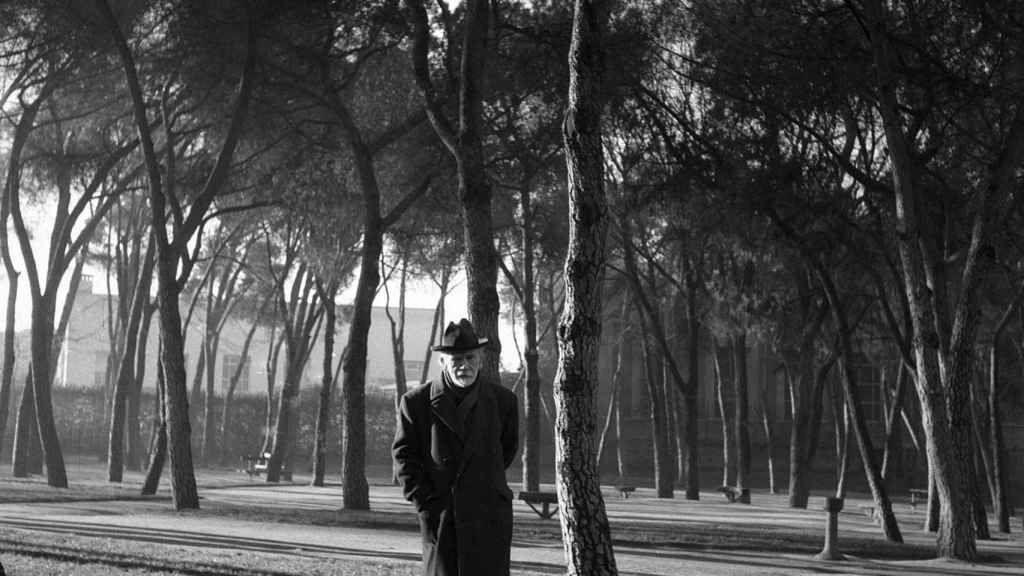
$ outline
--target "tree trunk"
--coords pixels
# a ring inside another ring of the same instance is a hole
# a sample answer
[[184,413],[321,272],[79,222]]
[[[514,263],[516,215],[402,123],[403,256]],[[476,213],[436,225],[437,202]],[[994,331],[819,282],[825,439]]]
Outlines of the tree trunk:
[[30,363],[22,392],[15,424],[15,431],[14,446],[12,456],[12,475],[16,478],[25,478],[37,470],[41,471],[41,466],[36,465],[41,462],[39,451],[38,428],[35,417],[34,402],[34,393],[32,383],[32,367]]
[[203,399],[202,433],[200,439],[200,462],[205,466],[217,458],[214,442],[217,428],[215,420],[215,385],[217,377],[216,369],[219,350],[219,343],[220,335],[218,330],[207,341],[205,391]]
[[734,448],[732,440],[729,412],[727,408],[726,385],[722,374],[720,357],[723,349],[716,343],[714,349],[714,363],[716,394],[717,405],[720,417],[722,440],[722,465],[723,469],[722,476],[722,487],[734,486],[733,475],[734,471],[732,456]]
[[391,315],[390,306],[390,295],[386,280],[383,286],[386,298],[385,312],[390,324],[391,347],[393,358],[393,370],[395,386],[395,409],[396,419],[398,416],[401,397],[405,394],[408,388],[405,367],[405,310],[408,258],[403,254],[401,265],[398,310],[398,316],[397,320]]
[[685,498],[689,500],[699,500],[700,487],[698,397],[700,377],[700,362],[701,354],[700,341],[701,325],[698,313],[697,300],[699,279],[697,270],[690,270],[687,275],[688,298],[687,303],[687,315],[689,334],[687,345],[688,355],[688,379],[691,384],[687,391],[683,392],[682,397],[685,409],[685,442],[686,452],[683,472],[686,485]]
[[[993,338],[992,346],[989,351],[988,395],[987,393],[989,425],[988,423],[989,444],[994,491],[992,495],[993,505],[993,514],[996,520],[998,532],[1006,534],[1010,533],[1010,508],[1008,498],[1008,461],[1005,443],[1003,435],[1000,396],[999,369],[1000,365],[997,347],[1002,330],[997,329]],[[1001,328],[1005,327],[1005,323],[1000,323]],[[1008,313],[1005,318],[1010,318]]]
[[896,383],[892,401],[886,414],[886,433],[882,468],[881,473],[883,479],[888,483],[891,478],[902,476],[902,462],[903,458],[902,439],[902,427],[899,419],[903,409],[909,373],[901,361],[898,365]]
[[658,376],[660,367],[659,355],[652,349],[646,329],[641,338],[643,349],[644,364],[646,371],[645,383],[647,384],[649,413],[651,420],[651,435],[652,443],[655,486],[657,498],[672,498],[674,494],[674,488],[672,478],[672,463],[668,443],[668,429],[666,421],[666,403]]
[[[459,98],[457,126],[446,117],[441,103],[436,97],[428,66],[431,37],[427,15],[422,1],[410,2],[408,13],[412,30],[412,60],[417,83],[426,102],[428,116],[434,129],[455,160],[458,174],[458,188],[465,235],[465,270],[467,278],[468,308],[470,319],[478,333],[490,341],[484,350],[485,358],[481,373],[484,377],[498,381],[501,348],[498,336],[499,300],[497,290],[498,259],[494,243],[491,209],[491,188],[487,174],[482,135],[484,80],[488,38],[492,18],[489,0],[469,0],[465,4],[461,61],[458,92]],[[454,42],[455,38],[447,37],[448,42]]]
[[847,409],[852,418],[854,434],[866,477],[886,539],[895,543],[903,541],[891,504],[884,481],[881,476],[875,454],[859,397],[859,387],[852,363],[852,348],[851,339],[852,331],[850,327],[833,281],[828,271],[818,268],[817,273],[826,294],[837,334],[839,348],[837,352]]
[[565,267],[565,304],[558,330],[559,361],[555,381],[556,421],[556,484],[560,509],[562,539],[569,576],[607,576],[617,574],[608,521],[600,488],[592,435],[596,418],[594,396],[598,387],[597,364],[601,331],[601,296],[604,267],[607,212],[603,188],[603,155],[601,137],[601,72],[603,68],[601,42],[608,16],[606,3],[576,0],[569,60],[570,89],[563,129],[568,171],[569,207],[569,243]]
[[[525,432],[522,456],[523,473],[523,489],[529,491],[538,491],[540,484],[540,394],[541,382],[539,364],[537,313],[535,296],[533,211],[531,203],[531,190],[528,182],[524,182],[521,188],[520,201],[523,217],[521,241],[523,254],[522,304],[525,324],[524,329],[526,343],[524,353],[526,368],[524,403]],[[600,465],[600,451],[597,458]]]
[[175,278],[177,259],[171,259],[161,249],[158,253],[159,309],[162,344],[161,361],[165,382],[165,414],[167,434],[167,450],[171,473],[171,485],[175,508],[179,510],[188,509],[199,509],[199,498],[195,478],[192,454],[187,383],[184,358],[184,341],[181,329],[181,320],[178,309],[179,295],[175,287],[177,283]]
[[765,437],[769,484],[769,490],[772,495],[776,494],[774,447],[774,437],[772,424],[769,409],[770,401],[768,387],[766,379],[762,379],[760,388],[761,396],[761,421]]
[[[735,415],[734,419],[736,448],[736,488],[741,492],[737,502],[750,503],[749,497],[751,452],[749,429],[749,380],[747,368],[747,355],[746,334],[745,330],[734,337],[732,344],[733,359],[733,378],[735,401],[734,405]],[[745,489],[747,496],[742,496]]]
[[128,321],[123,333],[124,343],[119,360],[111,407],[107,457],[108,469],[108,482],[121,482],[123,478],[126,405],[131,388],[134,388],[136,377],[135,370],[137,347],[144,308],[148,305],[152,272],[155,261],[155,243],[151,242],[147,250],[144,262],[137,280],[129,311]]
[[[265,418],[263,429],[264,435],[259,454],[261,456],[270,451],[273,440],[273,429],[276,418],[274,389],[276,385],[276,379],[279,354],[284,342],[285,336],[283,332],[275,338],[276,320],[274,326],[271,330],[266,363],[266,371],[267,377],[266,384],[267,388]],[[276,312],[273,318],[277,318]]]
[[790,442],[790,483],[789,506],[796,508],[806,508],[810,493],[811,477],[821,431],[823,411],[823,397],[827,379],[835,360],[834,354],[815,370],[814,365],[815,350],[812,346],[801,348],[800,370],[801,374],[798,378],[812,380],[810,385],[800,382],[793,385],[804,391],[801,398],[792,400],[795,413],[799,407],[799,414],[794,414]]
[[[612,377],[611,387],[605,422],[602,428],[597,453],[597,461],[600,468],[609,432],[614,419],[616,422],[616,453],[621,455],[621,438],[618,434],[618,426],[619,402],[621,401],[622,371],[625,353],[629,302],[628,298],[623,298],[618,324],[618,336],[612,351],[615,361]],[[622,481],[622,470],[618,469],[618,481]],[[539,414],[538,416],[538,429],[539,427]],[[533,489],[523,488],[527,490]]]
[[976,453],[970,464],[970,470],[973,476],[971,484],[971,492],[969,496],[974,510],[973,516],[976,534],[976,538],[982,540],[986,540],[990,539],[990,535],[982,488],[983,484],[982,477],[983,473],[979,466],[978,454]]
[[335,340],[336,321],[335,288],[326,289],[322,297],[325,319],[322,370],[322,379],[315,428],[315,438],[313,454],[313,486],[323,486],[326,470],[327,438],[330,415],[330,406],[334,376],[333,359]]
[[154,495],[157,490],[167,454],[168,439],[166,421],[166,388],[163,369],[158,358],[156,377],[157,381],[154,416],[149,452],[149,461],[146,474],[141,492],[142,495]]
[[55,305],[52,294],[48,293],[34,295],[32,309],[31,347],[33,384],[33,389],[36,417],[46,469],[47,481],[50,486],[58,488],[66,488],[68,484],[63,456],[57,432],[53,410],[51,389],[53,368],[52,364]]
[[8,295],[5,322],[5,330],[3,344],[3,363],[0,372],[0,455],[5,444],[5,437],[10,411],[10,403],[13,387],[13,378],[15,363],[15,341],[16,337],[15,330],[16,308],[19,274],[8,266],[7,270]]
[[[194,407],[198,407],[202,396],[202,385],[205,379],[206,371],[207,342],[205,332],[203,340],[200,344],[200,350],[192,380],[190,391],[188,397],[188,405]],[[184,337],[182,340],[184,346]]]
[[151,302],[147,302],[140,330],[136,356],[135,381],[130,392],[126,422],[127,436],[126,462],[135,470],[145,469],[146,464],[141,435],[140,424],[141,400],[143,384],[145,380],[147,355],[147,344],[151,323],[155,310],[155,305]]
[[369,329],[371,324],[372,304],[379,279],[378,264],[382,247],[382,232],[379,217],[367,218],[364,224],[364,239],[361,265],[353,307],[346,354],[343,361],[342,404],[343,431],[342,438],[342,508],[349,510],[369,510],[369,491],[365,473],[366,451],[366,413],[365,392]]

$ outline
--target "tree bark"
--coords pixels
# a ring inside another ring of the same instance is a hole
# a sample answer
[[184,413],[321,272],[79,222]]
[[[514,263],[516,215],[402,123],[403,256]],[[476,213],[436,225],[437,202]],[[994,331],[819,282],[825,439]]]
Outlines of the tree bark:
[[569,243],[565,267],[565,303],[558,329],[559,362],[555,380],[556,421],[556,485],[559,503],[562,538],[569,576],[604,576],[617,574],[608,521],[600,488],[592,434],[595,427],[594,396],[598,387],[597,363],[601,330],[601,297],[605,255],[607,212],[603,187],[603,155],[601,137],[601,72],[603,68],[602,41],[609,8],[606,3],[577,0],[575,4],[569,62],[570,88],[563,130],[568,170],[569,208]]
[[[11,267],[7,267],[8,279],[8,292],[3,345],[3,363],[0,369],[0,454],[2,454],[2,448],[5,444],[4,439],[10,412],[10,402],[13,389],[13,378],[15,363],[15,335],[16,308],[19,273]],[[9,258],[4,258],[6,264]],[[0,230],[0,234],[6,233]]]
[[34,405],[34,392],[32,384],[32,367],[30,363],[20,399],[15,428],[14,446],[12,456],[12,476],[16,478],[25,478],[42,467],[36,465],[40,460],[39,453],[38,426],[36,425]]

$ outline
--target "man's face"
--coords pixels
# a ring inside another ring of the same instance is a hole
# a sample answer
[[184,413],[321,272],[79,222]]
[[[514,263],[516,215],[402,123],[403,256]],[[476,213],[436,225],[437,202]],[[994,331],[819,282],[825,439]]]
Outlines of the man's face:
[[448,376],[451,381],[458,386],[465,387],[472,385],[476,380],[481,364],[482,359],[479,349],[461,353],[441,353],[440,358],[442,369]]

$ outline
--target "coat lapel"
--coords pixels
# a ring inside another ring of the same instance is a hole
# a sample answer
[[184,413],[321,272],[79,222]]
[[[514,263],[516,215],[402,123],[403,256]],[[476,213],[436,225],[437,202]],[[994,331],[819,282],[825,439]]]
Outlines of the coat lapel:
[[454,402],[444,392],[444,383],[440,378],[431,382],[430,397],[430,403],[434,416],[460,438],[464,443],[463,428],[460,424]]
[[[465,421],[466,437],[465,447],[459,467],[459,475],[463,471],[485,437],[488,426],[487,415],[494,412],[486,409],[492,397],[490,388],[491,384],[486,381],[478,381],[474,391],[464,399],[460,406],[460,414],[468,417]],[[468,404],[463,414],[461,409]]]

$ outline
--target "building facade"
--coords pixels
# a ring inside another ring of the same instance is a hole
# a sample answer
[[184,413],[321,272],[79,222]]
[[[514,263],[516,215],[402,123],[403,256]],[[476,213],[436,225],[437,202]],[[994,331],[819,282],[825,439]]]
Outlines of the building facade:
[[[111,358],[110,311],[117,308],[117,295],[95,294],[91,279],[83,278],[74,302],[60,356],[54,385],[64,387],[103,387],[115,370],[110,367]],[[229,317],[220,335],[215,371],[215,394],[222,395],[237,367],[243,364],[235,394],[266,393],[268,356],[272,348],[270,328],[259,327],[244,358],[241,350],[251,324],[247,320]],[[385,308],[375,307],[372,312],[367,361],[367,385],[386,392],[394,389],[395,367],[390,323]],[[405,374],[410,385],[419,381],[425,360],[434,313],[433,309],[407,308],[405,312]],[[206,314],[198,304],[186,329],[185,347],[186,369],[191,383],[199,359]],[[301,387],[318,386],[322,376],[323,340],[321,332],[315,339],[301,381]],[[155,389],[159,334],[158,319],[153,320],[147,340],[147,367],[143,381],[143,389]],[[332,365],[337,366],[348,338],[349,325],[343,320],[347,315],[340,306]],[[277,384],[279,388],[284,371],[285,357],[283,349],[277,360]],[[428,377],[435,377],[440,373],[434,353],[430,362]],[[188,302],[182,302],[184,318]]]

